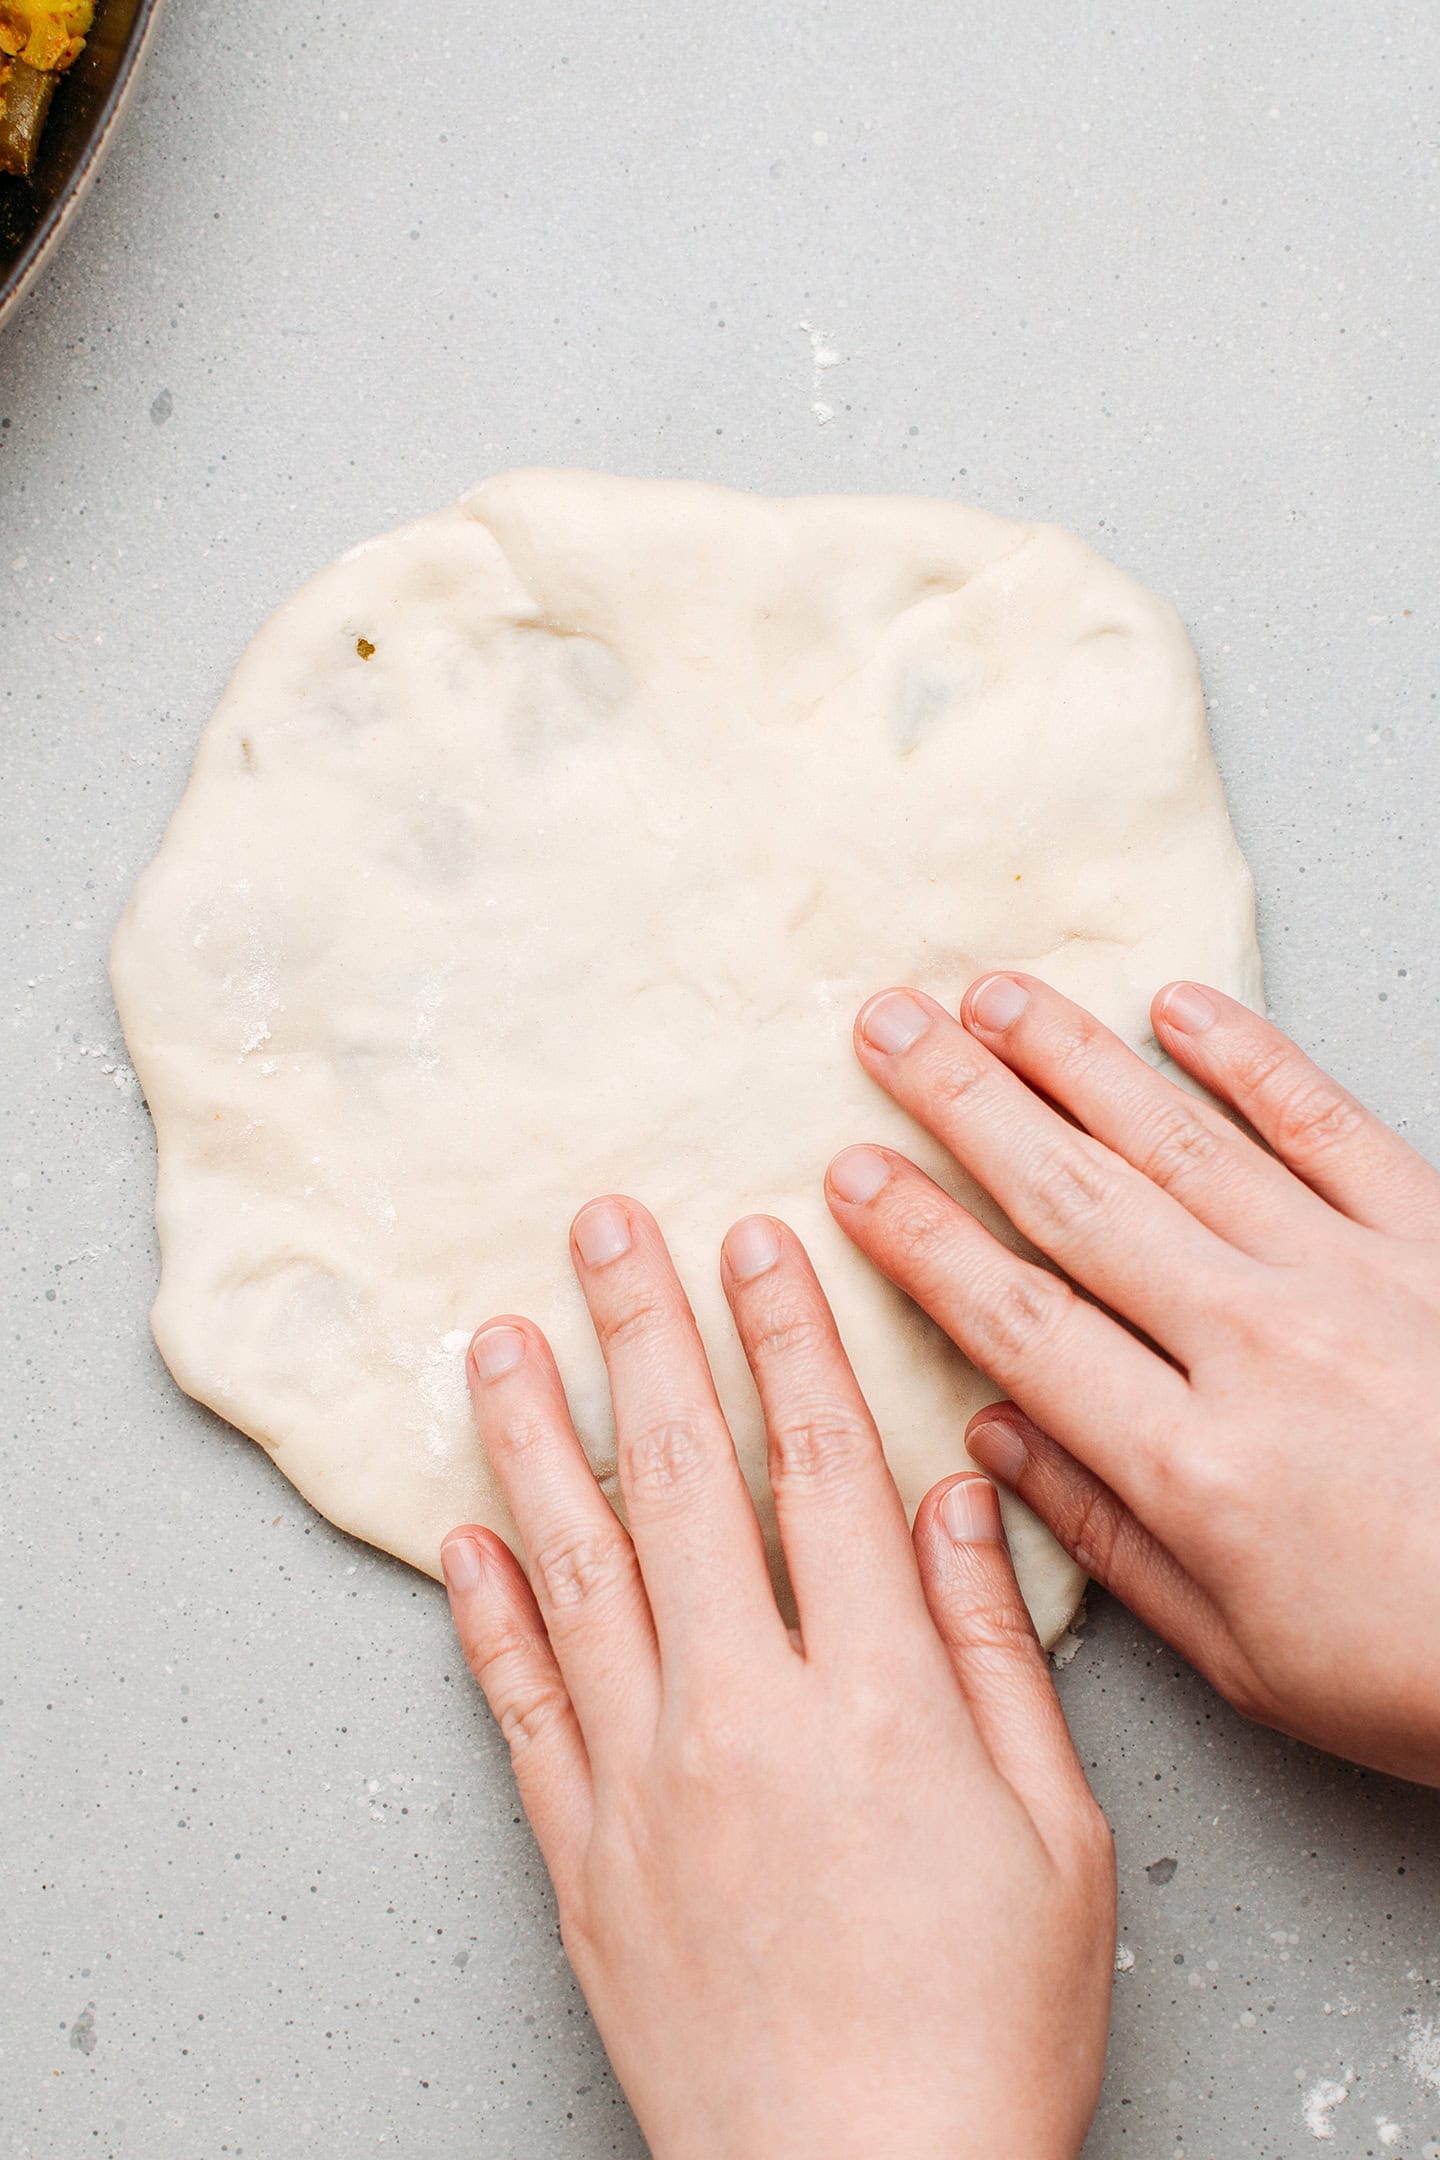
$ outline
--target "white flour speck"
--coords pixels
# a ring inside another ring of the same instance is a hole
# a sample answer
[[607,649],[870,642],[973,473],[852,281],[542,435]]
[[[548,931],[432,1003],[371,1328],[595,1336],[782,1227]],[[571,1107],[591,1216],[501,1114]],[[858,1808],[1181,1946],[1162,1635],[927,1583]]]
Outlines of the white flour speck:
[[812,396],[811,411],[818,424],[824,425],[835,417],[835,406],[821,396],[825,375],[832,369],[845,364],[845,356],[831,343],[827,333],[816,329],[807,321],[801,321],[795,326],[809,338],[811,349],[812,371]]
[[1399,2124],[1380,2115],[1375,2118],[1375,2127],[1380,2144],[1387,2148],[1394,2148],[1399,2144],[1403,2134],[1403,2127]]
[[128,1062],[106,1044],[81,1042],[76,1045],[79,1057],[94,1058],[98,1061],[100,1071],[122,1095],[127,1096],[138,1091],[138,1080]]
[[1343,2074],[1345,2082],[1324,2078],[1319,2079],[1307,2095],[1303,2104],[1303,2118],[1305,2125],[1314,2138],[1324,2140],[1334,2139],[1335,2131],[1332,2119],[1333,2111],[1345,2102],[1349,2095],[1349,2081],[1353,2073],[1347,2070]]
[[1134,1952],[1121,1942],[1115,1950],[1114,1969],[1117,1974],[1129,1973],[1134,1969],[1136,1961]]
[[1410,2073],[1417,2083],[1428,2086],[1440,2095],[1440,2027],[1433,2018],[1416,2023],[1409,2037],[1406,2050],[1406,2063]]

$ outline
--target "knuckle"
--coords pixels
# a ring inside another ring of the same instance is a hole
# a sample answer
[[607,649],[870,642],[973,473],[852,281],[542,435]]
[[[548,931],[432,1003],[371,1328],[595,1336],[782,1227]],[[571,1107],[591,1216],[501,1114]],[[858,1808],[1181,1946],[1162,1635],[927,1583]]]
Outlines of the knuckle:
[[984,1351],[1013,1359],[1021,1357],[1060,1331],[1075,1304],[1075,1294],[1066,1283],[1040,1269],[1021,1266],[980,1289],[976,1299],[976,1317]]
[[503,1736],[514,1757],[552,1735],[569,1715],[568,1697],[559,1679],[547,1679],[533,1683],[526,1691],[495,1703],[495,1714]]
[[661,1506],[691,1489],[705,1468],[707,1450],[694,1423],[684,1419],[669,1419],[647,1426],[625,1443],[623,1456],[631,1502]]
[[1259,1364],[1281,1367],[1292,1374],[1340,1372],[1353,1365],[1360,1346],[1357,1340],[1357,1286],[1341,1271],[1314,1270],[1296,1278],[1286,1275],[1277,1283],[1245,1272],[1218,1302],[1217,1316],[1223,1321],[1225,1335]]
[[1282,1155],[1315,1158],[1355,1137],[1365,1122],[1365,1113],[1349,1096],[1326,1080],[1304,1076],[1279,1096],[1272,1115],[1275,1147]]
[[877,1672],[871,1677],[858,1670],[852,1674],[847,1690],[846,1713],[852,1730],[872,1758],[890,1766],[911,1753],[915,1740],[914,1703],[896,1687],[893,1673]]
[[1284,1038],[1278,1041],[1267,1040],[1245,1047],[1235,1059],[1235,1073],[1246,1093],[1259,1104],[1268,1121],[1272,1143],[1281,1155],[1317,1156],[1357,1135],[1366,1122],[1366,1111],[1341,1087],[1315,1068]]
[[471,1658],[472,1671],[513,1754],[549,1734],[569,1713],[569,1700],[558,1672],[542,1665],[535,1659],[533,1638],[516,1625],[506,1625],[491,1633]]
[[974,1055],[948,1059],[926,1082],[927,1106],[941,1113],[956,1111],[982,1097],[992,1084],[991,1069],[978,1053]]
[[939,1208],[929,1199],[910,1200],[902,1207],[889,1225],[889,1238],[901,1262],[913,1269],[924,1269],[943,1248],[943,1224]]
[[540,1413],[521,1404],[514,1407],[510,1414],[488,1436],[488,1446],[492,1455],[517,1460],[543,1449],[553,1435],[553,1429]]
[[836,1407],[777,1418],[770,1429],[770,1472],[772,1487],[778,1492],[787,1487],[827,1489],[848,1484],[866,1454],[869,1435],[857,1418]]
[[1049,1147],[1030,1176],[1028,1194],[1040,1233],[1065,1231],[1113,1209],[1117,1197],[1113,1178],[1079,1146]]
[[1085,1014],[1077,1014],[1068,1018],[1062,1031],[1055,1040],[1050,1053],[1056,1075],[1071,1080],[1086,1077],[1105,1063],[1108,1044],[1106,1033],[1097,1021]]
[[1089,1488],[1081,1500],[1070,1528],[1070,1544],[1075,1559],[1088,1575],[1105,1585],[1112,1575],[1123,1519],[1120,1506],[1113,1494],[1098,1485]]
[[1028,1614],[1020,1600],[1007,1598],[967,1605],[949,1615],[947,1627],[952,1645],[968,1664],[1010,1669],[1019,1659],[1031,1663],[1039,1657],[1038,1643]]
[[1298,1054],[1287,1041],[1258,1035],[1255,1039],[1240,1041],[1231,1050],[1230,1063],[1233,1076],[1245,1093],[1258,1098],[1265,1097],[1292,1068]]
[[1220,1135],[1182,1107],[1165,1110],[1155,1123],[1137,1167],[1152,1184],[1169,1193],[1180,1190],[1197,1175],[1212,1168],[1223,1147]]
[[828,1332],[814,1312],[780,1307],[765,1313],[749,1341],[752,1353],[758,1361],[788,1365],[814,1363],[828,1346]]
[[674,1745],[673,1768],[681,1784],[705,1790],[732,1791],[737,1774],[752,1767],[757,1747],[753,1731],[739,1712],[712,1705],[688,1718]]
[[598,1315],[595,1320],[596,1333],[603,1351],[622,1348],[635,1341],[642,1341],[663,1329],[667,1315],[663,1303],[655,1297],[636,1291],[618,1311]]
[[1363,1365],[1363,1336],[1358,1341],[1353,1316],[1358,1301],[1355,1290],[1339,1272],[1329,1280],[1330,1287],[1320,1287],[1326,1278],[1318,1277],[1312,1293],[1289,1301],[1281,1324],[1272,1318],[1265,1331],[1266,1347],[1278,1336],[1277,1347],[1290,1367],[1322,1375],[1352,1371],[1359,1357]]
[[628,1577],[629,1552],[619,1533],[602,1530],[569,1531],[539,1546],[532,1556],[532,1573],[541,1601],[556,1611],[592,1602],[622,1585]]

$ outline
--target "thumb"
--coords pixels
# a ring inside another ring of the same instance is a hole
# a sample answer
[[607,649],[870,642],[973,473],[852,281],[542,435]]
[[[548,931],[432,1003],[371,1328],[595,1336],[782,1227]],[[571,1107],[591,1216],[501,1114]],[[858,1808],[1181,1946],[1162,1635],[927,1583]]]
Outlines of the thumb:
[[1119,1597],[1142,1621],[1212,1677],[1225,1669],[1229,1632],[1212,1601],[1169,1550],[1114,1491],[1010,1403],[996,1403],[976,1414],[966,1434],[966,1449],[978,1463],[1023,1500],[1092,1579]]
[[1045,1658],[1019,1589],[1004,1534],[995,1488],[985,1476],[965,1475],[937,1485],[922,1503],[915,1520],[914,1539],[924,1594],[982,1741],[998,1771],[1021,1800],[1048,1844],[1073,1842],[1076,1827],[1098,1815],[1066,1725]]

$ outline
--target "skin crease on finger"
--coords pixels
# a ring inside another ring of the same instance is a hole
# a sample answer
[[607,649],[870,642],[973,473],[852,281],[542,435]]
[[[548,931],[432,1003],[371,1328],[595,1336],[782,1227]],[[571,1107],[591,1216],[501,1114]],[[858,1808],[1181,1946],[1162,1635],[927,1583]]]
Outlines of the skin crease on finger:
[[765,1413],[783,1539],[804,1629],[801,1655],[779,1620],[754,1521],[686,1304],[656,1225],[636,1202],[614,1195],[577,1218],[571,1254],[607,1360],[632,1537],[616,1521],[585,1462],[546,1341],[528,1322],[507,1318],[479,1332],[468,1364],[477,1420],[530,1556],[534,1588],[494,1534],[466,1527],[446,1541],[445,1568],[459,1641],[508,1738],[521,1795],[556,1887],[564,1943],[656,2160],[992,2160],[1075,2160],[1099,2091],[1113,1955],[1113,1861],[1108,1832],[1086,1786],[1011,1569],[993,1486],[972,1474],[950,1478],[921,1505],[913,1536],[818,1282],[794,1234],[769,1218],[749,1218],[726,1239],[721,1278]]
[[[977,1415],[967,1439],[975,1460],[1022,1495],[1072,1554],[1206,1674],[1244,1713],[1369,1766],[1440,1785],[1440,1354],[1440,1175],[1265,1020],[1205,985],[1168,985],[1151,1008],[1157,1042],[1256,1135],[1174,1086],[1083,1011],[1034,977],[996,975],[970,987],[957,1020],[915,991],[882,993],[861,1012],[855,1042],[865,1068],[1005,1204],[1082,1289],[1182,1353],[1179,1379],[1155,1351],[1082,1305],[1023,1316],[1025,1263],[996,1249],[988,1292],[1012,1317],[989,1368],[1014,1399]],[[898,1155],[860,1149],[832,1164],[827,1188],[837,1219],[873,1261],[958,1335],[985,1319],[935,1281],[937,1252],[972,1268],[977,1229],[954,1202]],[[1137,1312],[1129,1259],[1145,1252],[1147,1313]],[[1043,1210],[1026,1187],[1037,1163],[1048,1164]]]

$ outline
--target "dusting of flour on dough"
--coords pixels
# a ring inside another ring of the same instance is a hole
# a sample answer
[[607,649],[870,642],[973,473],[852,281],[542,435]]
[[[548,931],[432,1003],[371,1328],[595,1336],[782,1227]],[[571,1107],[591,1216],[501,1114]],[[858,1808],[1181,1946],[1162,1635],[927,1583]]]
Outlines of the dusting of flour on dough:
[[394,1361],[413,1378],[418,1410],[412,1424],[433,1456],[442,1459],[451,1454],[457,1429],[463,1432],[468,1420],[468,1391],[463,1360],[470,1336],[462,1329],[440,1334],[424,1349],[405,1343],[394,1352]]
[[416,994],[415,1024],[411,1037],[410,1046],[417,1070],[427,1072],[437,1070],[440,1060],[434,1042],[436,1019],[446,994],[448,976],[454,970],[447,968],[422,975]]
[[[268,1016],[280,1008],[274,963],[265,952],[258,928],[252,923],[247,934],[253,951],[240,972],[228,972],[222,979],[222,992],[233,1001],[241,1031],[239,1053],[240,1062],[272,1039]],[[249,879],[241,879],[231,886],[235,897],[243,902],[249,899],[251,888]]]

